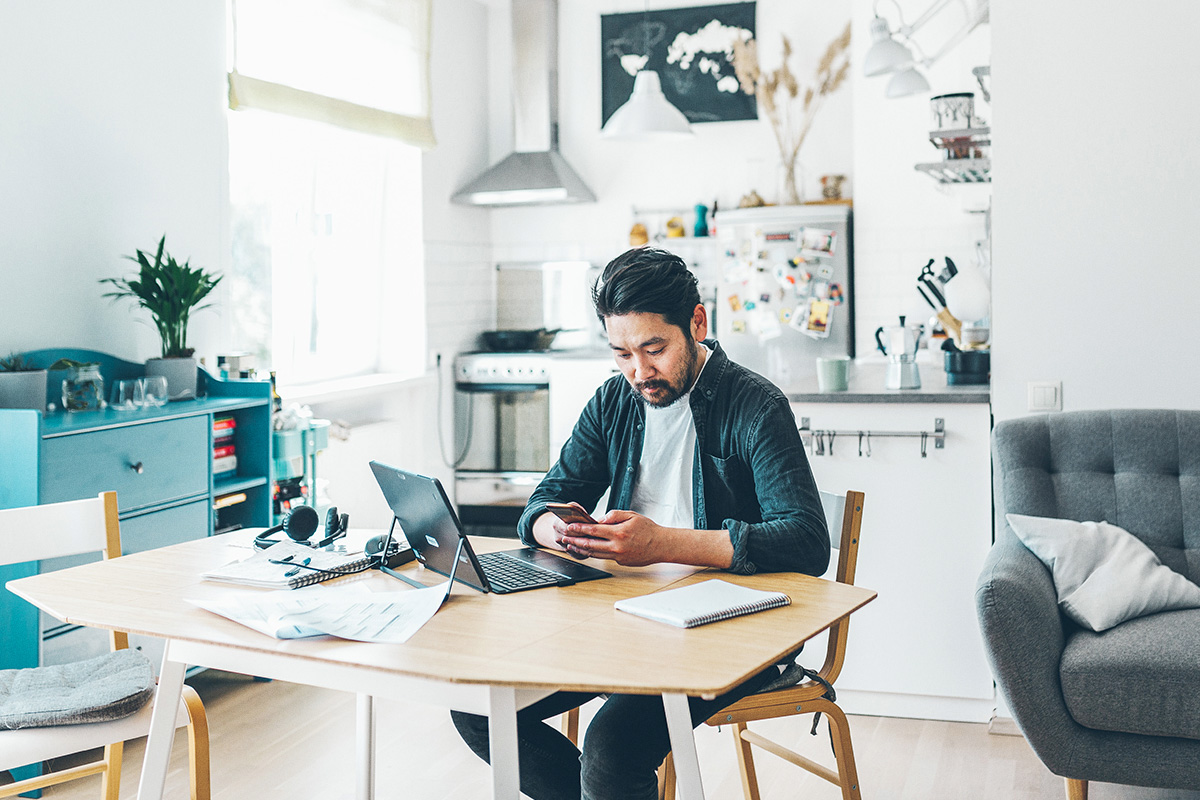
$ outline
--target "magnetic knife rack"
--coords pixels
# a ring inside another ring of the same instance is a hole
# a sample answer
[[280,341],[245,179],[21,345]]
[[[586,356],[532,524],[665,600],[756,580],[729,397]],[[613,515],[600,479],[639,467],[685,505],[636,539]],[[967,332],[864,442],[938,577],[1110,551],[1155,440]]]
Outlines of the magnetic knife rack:
[[871,438],[915,438],[920,440],[920,453],[922,458],[927,458],[927,448],[929,441],[933,441],[934,449],[944,449],[946,435],[944,418],[935,418],[933,430],[897,431],[858,429],[835,430],[829,429],[812,429],[810,417],[801,417],[798,432],[814,456],[820,456],[833,454],[834,444],[841,436],[853,442],[857,440],[858,456],[871,457]]

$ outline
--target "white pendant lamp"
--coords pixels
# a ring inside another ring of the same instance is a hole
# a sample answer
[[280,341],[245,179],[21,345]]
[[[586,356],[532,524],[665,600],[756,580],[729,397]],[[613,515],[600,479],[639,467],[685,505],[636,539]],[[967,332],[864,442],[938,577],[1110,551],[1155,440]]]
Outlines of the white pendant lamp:
[[651,70],[641,70],[636,75],[630,99],[611,115],[602,130],[602,135],[607,138],[627,140],[652,140],[688,138],[694,135],[686,116],[667,100],[662,91],[659,74]]
[[870,29],[873,41],[864,58],[864,73],[866,77],[874,77],[902,70],[912,65],[915,59],[910,49],[893,38],[886,20],[876,16],[871,23]]

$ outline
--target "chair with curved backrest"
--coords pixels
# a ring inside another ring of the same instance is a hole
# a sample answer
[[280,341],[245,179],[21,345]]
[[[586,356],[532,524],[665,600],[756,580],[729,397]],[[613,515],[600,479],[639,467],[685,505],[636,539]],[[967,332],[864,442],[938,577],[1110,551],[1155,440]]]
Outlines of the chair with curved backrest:
[[[988,659],[1017,724],[1044,766],[1064,779],[1068,799],[1087,800],[1089,781],[1167,789],[1194,789],[1200,785],[1200,640],[1200,608],[1166,606],[1154,611],[1142,604],[1160,595],[1161,579],[1176,574],[1200,584],[1200,411],[1157,409],[1076,410],[1004,420],[995,424],[992,439],[996,539],[977,582],[976,605]],[[1129,607],[1122,620],[1098,631],[1082,625],[1071,615],[1084,591],[1060,597],[1056,577],[1077,553],[1098,554],[1103,543],[1073,524],[1102,522],[1136,538],[1169,570],[1122,572],[1123,566],[1134,562],[1129,548],[1089,579],[1093,598],[1102,597],[1106,604]],[[1017,533],[1037,518],[1067,524],[1052,568]]]
[[[848,723],[845,714],[836,703],[833,687],[843,665],[848,637],[849,617],[840,620],[829,628],[824,665],[815,673],[794,664],[761,691],[742,699],[706,720],[708,726],[730,725],[734,735],[743,790],[747,800],[760,800],[752,748],[757,746],[841,787],[843,800],[859,800],[861,796]],[[747,723],[765,719],[824,713],[829,721],[834,754],[837,762],[836,772],[748,729]],[[863,492],[849,491],[844,495],[820,492],[833,548],[839,552],[834,579],[839,583],[854,584],[864,497]],[[675,778],[672,758],[669,753],[659,770],[659,796],[668,800],[675,796]],[[577,742],[578,708],[563,715],[563,732]]]
[[[57,724],[30,718],[18,723],[38,726],[0,729],[0,772],[38,764],[53,758],[104,747],[102,759],[0,786],[0,797],[9,797],[92,775],[100,775],[103,800],[118,800],[124,741],[148,734],[153,703],[152,699],[130,714],[113,719],[118,702],[98,713],[94,707],[87,710],[54,708]],[[104,492],[96,498],[0,511],[0,566],[100,551],[105,559],[121,556],[116,492]],[[206,800],[210,794],[207,720],[200,699],[193,689],[185,685],[176,724],[188,727],[191,799]],[[31,686],[54,692],[68,667],[40,667],[27,670],[0,671],[0,687]],[[128,650],[128,634],[112,631],[109,639],[113,652]],[[133,657],[121,655],[120,660],[136,668],[146,666]],[[87,688],[72,684],[72,696],[88,695]],[[113,675],[104,676],[111,694]],[[29,714],[45,714],[43,708]],[[108,697],[96,689],[97,696]]]

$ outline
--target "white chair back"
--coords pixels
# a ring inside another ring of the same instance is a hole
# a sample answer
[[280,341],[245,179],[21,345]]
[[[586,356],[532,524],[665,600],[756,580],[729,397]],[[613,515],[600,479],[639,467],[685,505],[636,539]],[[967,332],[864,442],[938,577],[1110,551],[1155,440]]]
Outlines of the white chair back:
[[[58,557],[108,551],[110,526],[114,532],[118,530],[116,522],[116,494],[108,491],[95,498],[11,509],[0,510],[0,566],[31,561],[38,561]],[[119,551],[110,554],[119,557]]]

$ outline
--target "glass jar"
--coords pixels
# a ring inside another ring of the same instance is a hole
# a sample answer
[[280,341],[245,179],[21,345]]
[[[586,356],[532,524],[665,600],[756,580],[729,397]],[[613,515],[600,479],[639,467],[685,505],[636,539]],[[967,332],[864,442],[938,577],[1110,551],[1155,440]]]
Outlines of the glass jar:
[[62,396],[63,408],[70,412],[96,410],[104,407],[104,383],[99,364],[87,364],[71,368],[62,383]]

